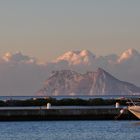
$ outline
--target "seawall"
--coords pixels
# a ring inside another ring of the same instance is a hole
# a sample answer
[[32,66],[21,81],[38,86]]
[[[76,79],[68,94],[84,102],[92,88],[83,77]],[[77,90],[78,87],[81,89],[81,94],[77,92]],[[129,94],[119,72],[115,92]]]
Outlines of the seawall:
[[127,110],[124,111],[123,114],[119,115],[122,108],[92,108],[68,109],[60,109],[62,108],[56,109],[36,109],[16,109],[12,108],[14,109],[0,109],[0,121],[27,121],[51,120],[116,120],[114,119],[121,120],[137,120],[137,118]]

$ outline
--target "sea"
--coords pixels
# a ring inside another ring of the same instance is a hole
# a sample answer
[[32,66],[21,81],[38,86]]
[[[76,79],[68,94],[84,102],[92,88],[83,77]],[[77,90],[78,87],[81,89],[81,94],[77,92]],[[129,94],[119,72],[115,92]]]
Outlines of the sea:
[[26,122],[0,122],[0,140],[136,140],[140,139],[140,121],[32,121]]

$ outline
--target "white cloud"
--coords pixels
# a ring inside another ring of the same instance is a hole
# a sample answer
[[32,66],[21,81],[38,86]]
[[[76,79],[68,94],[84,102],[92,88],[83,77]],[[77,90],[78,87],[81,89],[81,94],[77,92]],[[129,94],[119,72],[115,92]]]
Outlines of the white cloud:
[[139,52],[138,52],[134,49],[129,49],[123,52],[118,60],[118,63],[122,63],[126,61],[133,61],[131,60],[135,61],[140,60],[140,56]]
[[22,63],[35,63],[36,61],[36,59],[32,57],[30,57],[21,53],[22,52],[17,52],[14,54],[8,52],[6,53],[5,53],[3,57],[2,57],[4,61],[9,62]]
[[71,51],[67,52],[61,56],[58,57],[55,61],[55,62],[66,61],[70,64],[68,65],[72,65],[85,64],[89,64],[93,62],[95,57],[96,56],[89,51],[87,50],[83,50],[81,51]]

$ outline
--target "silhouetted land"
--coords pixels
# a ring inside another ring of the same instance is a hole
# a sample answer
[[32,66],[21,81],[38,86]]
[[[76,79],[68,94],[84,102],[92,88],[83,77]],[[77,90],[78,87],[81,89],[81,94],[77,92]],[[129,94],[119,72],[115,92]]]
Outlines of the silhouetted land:
[[23,100],[12,100],[12,99],[4,101],[2,100],[0,100],[0,104],[1,108],[2,106],[4,107],[9,106],[7,107],[12,106],[12,107],[17,106],[45,106],[48,104],[46,103],[51,103],[52,106],[100,106],[115,105],[116,101],[117,102],[121,105],[127,105],[127,99],[107,99],[97,98],[91,99],[93,98],[86,100],[87,99],[74,98],[76,99],[70,98],[58,99],[49,97],[48,98],[44,99],[46,98],[35,98],[34,100],[34,98]]

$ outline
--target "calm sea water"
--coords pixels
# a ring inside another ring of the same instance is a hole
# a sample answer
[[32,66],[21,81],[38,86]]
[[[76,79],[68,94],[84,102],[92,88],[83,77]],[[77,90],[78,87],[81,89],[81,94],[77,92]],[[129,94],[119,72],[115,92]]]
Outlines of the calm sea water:
[[42,122],[36,121],[38,122],[0,122],[0,140],[138,140],[140,137],[140,122],[138,121],[40,121]]

